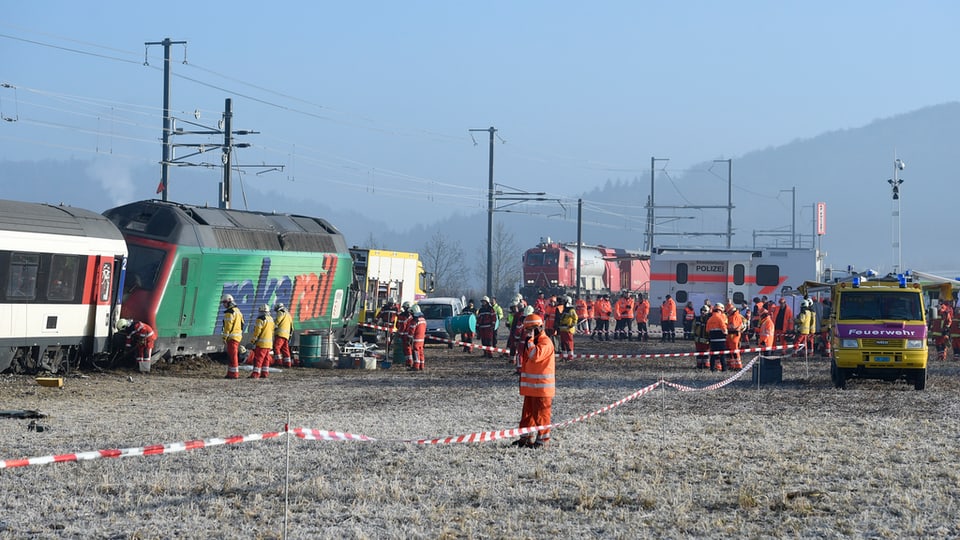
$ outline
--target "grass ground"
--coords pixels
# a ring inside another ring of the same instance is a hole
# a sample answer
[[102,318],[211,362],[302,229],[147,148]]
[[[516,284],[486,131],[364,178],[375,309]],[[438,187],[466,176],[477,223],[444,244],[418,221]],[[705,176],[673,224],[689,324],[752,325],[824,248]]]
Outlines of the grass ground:
[[[402,441],[512,428],[517,424],[521,405],[516,377],[504,358],[488,359],[435,345],[427,347],[427,371],[293,368],[264,380],[223,381],[224,366],[205,360],[158,366],[148,375],[126,370],[70,376],[62,389],[40,387],[29,377],[0,375],[0,409],[39,409],[45,431],[29,430],[25,419],[0,419],[0,460],[279,431],[285,424],[369,436],[374,442],[313,441],[286,437],[162,455],[30,466],[0,471],[6,504],[0,522],[0,538],[281,538],[364,538],[692,538],[959,538],[960,475],[956,466],[960,417],[960,362],[931,362],[925,391],[903,382],[851,381],[847,390],[833,389],[826,359],[784,359],[783,383],[758,387],[747,376],[715,391],[683,392],[664,386],[612,409],[554,431],[552,446],[541,450],[516,449],[506,441],[425,446]],[[559,363],[553,421],[573,419],[603,408],[662,379],[701,389],[730,375],[697,370],[692,359],[629,359],[576,360]],[[578,352],[637,353],[690,350],[690,344],[597,343],[578,341]]]

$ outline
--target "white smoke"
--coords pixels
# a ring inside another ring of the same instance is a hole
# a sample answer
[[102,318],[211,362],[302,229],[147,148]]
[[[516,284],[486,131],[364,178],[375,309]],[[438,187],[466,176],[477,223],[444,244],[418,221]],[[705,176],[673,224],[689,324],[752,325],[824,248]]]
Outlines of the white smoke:
[[135,186],[132,176],[131,167],[125,161],[114,158],[98,159],[91,161],[86,173],[96,180],[106,192],[109,199],[109,207],[127,203],[134,200]]

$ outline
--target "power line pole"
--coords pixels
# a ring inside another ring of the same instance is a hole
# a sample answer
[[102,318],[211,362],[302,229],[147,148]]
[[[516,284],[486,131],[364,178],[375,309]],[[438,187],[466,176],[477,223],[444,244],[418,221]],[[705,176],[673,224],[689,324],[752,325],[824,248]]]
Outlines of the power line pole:
[[257,134],[261,132],[250,130],[232,130],[232,100],[226,97],[223,116],[218,124],[218,128],[212,128],[188,121],[182,123],[203,128],[202,130],[185,131],[181,129],[176,129],[172,135],[223,135],[223,144],[190,143],[170,144],[172,148],[183,147],[195,149],[195,152],[170,160],[171,164],[183,166],[206,166],[211,167],[216,165],[205,163],[191,163],[182,160],[201,154],[211,149],[220,148],[222,152],[220,160],[224,170],[219,192],[219,207],[225,209],[231,208],[231,173],[233,168],[258,168],[265,169],[256,174],[273,170],[283,170],[284,165],[257,164],[234,166],[233,161],[233,149],[251,147],[250,143],[235,143],[232,136]]
[[493,214],[495,209],[494,182],[493,172],[494,156],[494,139],[497,129],[492,126],[486,129],[469,129],[470,132],[478,132],[485,131],[489,132],[489,155],[488,178],[488,209],[487,232],[487,249],[486,272],[486,288],[485,293],[489,295],[493,293],[492,288],[492,245],[493,223]]
[[144,46],[157,45],[162,45],[164,48],[164,79],[163,102],[163,121],[162,144],[161,179],[161,184],[162,200],[167,202],[168,196],[168,169],[170,158],[170,150],[169,139],[172,129],[169,111],[170,107],[170,77],[171,73],[170,54],[170,46],[174,44],[186,44],[186,41],[171,41],[170,38],[166,38],[160,42],[146,42]]

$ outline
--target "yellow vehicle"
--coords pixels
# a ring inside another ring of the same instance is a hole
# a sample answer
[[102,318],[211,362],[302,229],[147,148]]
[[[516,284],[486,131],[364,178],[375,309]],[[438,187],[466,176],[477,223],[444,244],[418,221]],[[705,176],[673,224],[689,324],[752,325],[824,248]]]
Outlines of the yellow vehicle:
[[831,379],[836,388],[846,388],[847,380],[852,378],[879,379],[890,381],[901,379],[912,382],[916,391],[925,389],[928,352],[923,290],[919,283],[909,283],[903,275],[870,280],[857,275],[850,280],[830,285],[832,306],[829,324],[831,335]]
[[[355,276],[360,291],[361,305],[359,323],[372,322],[381,307],[391,298],[398,306],[405,302],[414,303],[434,290],[434,273],[425,272],[418,253],[359,248],[355,246],[349,250],[353,256]],[[359,330],[366,341],[376,341],[377,331],[361,326]]]

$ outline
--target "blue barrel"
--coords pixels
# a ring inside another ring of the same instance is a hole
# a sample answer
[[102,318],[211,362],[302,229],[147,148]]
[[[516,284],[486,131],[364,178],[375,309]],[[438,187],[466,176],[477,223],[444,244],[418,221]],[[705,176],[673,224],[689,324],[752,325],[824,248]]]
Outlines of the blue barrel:
[[317,331],[308,330],[301,333],[300,336],[299,356],[301,364],[305,367],[324,368],[328,368],[332,367],[331,362],[322,353],[322,334]]
[[476,333],[476,318],[475,314],[469,313],[456,316],[448,317],[445,320],[445,328],[447,332],[451,337],[455,335],[467,332]]

